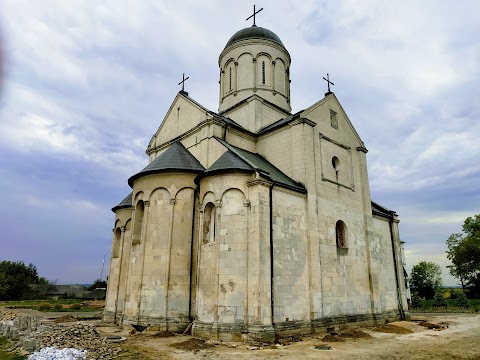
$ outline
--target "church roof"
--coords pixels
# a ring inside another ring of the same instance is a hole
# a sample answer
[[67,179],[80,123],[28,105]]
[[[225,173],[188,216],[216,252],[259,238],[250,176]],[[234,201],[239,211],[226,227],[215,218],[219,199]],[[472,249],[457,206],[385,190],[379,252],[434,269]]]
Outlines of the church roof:
[[280,170],[259,154],[250,152],[246,150],[231,145],[220,139],[216,139],[220,142],[233,153],[248,164],[257,171],[270,178],[274,184],[297,191],[305,194],[307,191],[304,185],[292,179]]
[[230,38],[225,47],[226,48],[232,44],[239,41],[247,39],[263,39],[270,40],[284,47],[283,43],[277,35],[271,31],[265,28],[259,27],[255,25],[238,31]]
[[180,94],[199,107],[210,114],[211,115],[223,121],[227,124],[234,127],[238,128],[242,130],[247,131],[249,131],[236,122],[228,117],[219,114],[213,111],[208,109],[201,104],[196,101],[189,96],[188,93],[180,91]]
[[396,215],[396,212],[392,210],[390,210],[378,204],[373,201],[371,201],[372,210],[372,214],[375,215],[391,219],[393,219],[394,215]]
[[122,208],[128,208],[132,206],[132,192],[130,192],[130,194],[125,197],[120,203],[111,209],[114,212]]
[[142,170],[128,179],[128,184],[132,187],[135,180],[143,176],[155,173],[170,171],[181,171],[199,173],[203,172],[205,169],[195,157],[179,142],[175,142],[163,153],[154,160]]
[[303,110],[300,111],[294,114],[290,115],[271,124],[261,129],[257,132],[257,135],[261,135],[268,132],[281,127],[298,118]]
[[255,171],[255,169],[250,165],[233,152],[228,150],[214,163],[206,170],[204,174],[207,174],[220,171],[229,170],[234,170]]

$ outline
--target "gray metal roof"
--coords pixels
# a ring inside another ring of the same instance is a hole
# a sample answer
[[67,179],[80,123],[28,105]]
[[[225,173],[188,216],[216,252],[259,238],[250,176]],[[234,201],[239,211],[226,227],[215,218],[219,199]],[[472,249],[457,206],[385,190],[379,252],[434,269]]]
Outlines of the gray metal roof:
[[396,212],[392,210],[390,210],[384,207],[373,201],[371,201],[372,210],[372,214],[383,217],[391,219],[393,219],[394,215],[396,215]]
[[257,135],[261,135],[268,132],[281,127],[298,118],[300,114],[303,110],[291,115],[290,115],[271,124],[261,129],[257,132]]
[[232,152],[256,170],[260,172],[264,175],[268,177],[272,180],[274,184],[294,190],[302,193],[306,193],[307,191],[304,185],[292,179],[277,168],[267,160],[259,154],[253,153],[243,149],[241,149],[227,143],[220,139],[216,139],[220,142],[225,146]]
[[243,160],[232,151],[228,150],[214,163],[204,172],[205,175],[208,174],[221,171],[230,170],[251,171],[255,171],[255,169]]
[[135,180],[143,176],[155,173],[174,171],[179,171],[199,173],[203,172],[205,169],[195,157],[179,142],[175,142],[163,153],[154,160],[142,170],[128,179],[128,184],[132,187]]
[[255,25],[238,31],[230,38],[225,47],[226,48],[235,42],[247,39],[264,39],[273,41],[284,47],[283,43],[277,35],[271,31],[267,29]]
[[115,213],[118,209],[131,207],[132,205],[132,192],[124,198],[120,203],[111,209]]

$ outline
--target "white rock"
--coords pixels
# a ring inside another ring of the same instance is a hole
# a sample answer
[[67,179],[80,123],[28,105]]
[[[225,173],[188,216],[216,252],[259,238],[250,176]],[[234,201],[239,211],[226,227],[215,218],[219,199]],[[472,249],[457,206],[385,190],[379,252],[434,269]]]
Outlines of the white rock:
[[47,347],[42,349],[38,352],[31,354],[28,358],[28,360],[85,360],[87,352],[86,350],[81,350],[72,348],[68,348],[60,349],[53,347]]

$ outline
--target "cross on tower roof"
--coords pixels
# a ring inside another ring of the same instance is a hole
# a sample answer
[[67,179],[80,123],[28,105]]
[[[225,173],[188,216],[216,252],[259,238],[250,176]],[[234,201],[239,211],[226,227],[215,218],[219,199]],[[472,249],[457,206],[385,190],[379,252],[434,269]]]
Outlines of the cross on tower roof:
[[260,10],[256,11],[255,8],[255,4],[254,6],[254,11],[253,15],[249,16],[246,20],[247,21],[251,18],[253,17],[253,25],[251,26],[256,26],[255,21],[255,15],[264,9],[262,7]]
[[328,87],[328,92],[325,94],[327,95],[331,93],[330,88],[330,84],[333,85],[335,84],[329,80],[329,75],[327,72],[327,78],[323,77],[324,80],[327,81]]
[[182,81],[177,84],[179,85],[181,84],[182,86],[182,90],[180,91],[184,92],[184,85],[185,81],[189,79],[189,77],[186,77],[185,79],[185,75],[183,72]]

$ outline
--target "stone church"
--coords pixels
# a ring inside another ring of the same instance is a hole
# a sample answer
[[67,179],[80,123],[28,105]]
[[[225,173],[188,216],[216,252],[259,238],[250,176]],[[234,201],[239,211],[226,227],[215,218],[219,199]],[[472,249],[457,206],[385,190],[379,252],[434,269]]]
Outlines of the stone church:
[[183,331],[191,325],[193,335],[206,338],[242,341],[272,341],[286,335],[319,332],[351,326],[379,323],[408,315],[405,281],[397,213],[371,201],[366,160],[367,149],[335,94],[329,91],[317,102],[302,111],[291,113],[290,75],[291,57],[281,39],[272,31],[255,25],[236,32],[227,42],[219,57],[219,112],[207,109],[182,90],[176,96],[145,151],[149,157],[149,165],[128,179],[132,192],[113,209],[115,220],[104,321],[121,325],[140,324],[172,331]]

